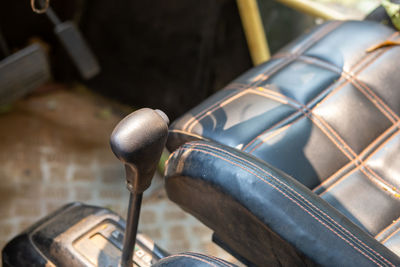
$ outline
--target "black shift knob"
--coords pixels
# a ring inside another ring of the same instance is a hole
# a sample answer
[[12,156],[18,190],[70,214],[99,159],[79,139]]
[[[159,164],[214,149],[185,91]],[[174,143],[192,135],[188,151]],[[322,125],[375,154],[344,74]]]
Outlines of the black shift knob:
[[125,164],[126,171],[127,187],[131,192],[140,193],[144,192],[150,185],[168,136],[168,125],[169,121],[167,116],[161,110],[153,110],[148,108],[144,108],[130,114],[126,117],[117,125],[112,133],[110,141],[111,148],[117,158]]

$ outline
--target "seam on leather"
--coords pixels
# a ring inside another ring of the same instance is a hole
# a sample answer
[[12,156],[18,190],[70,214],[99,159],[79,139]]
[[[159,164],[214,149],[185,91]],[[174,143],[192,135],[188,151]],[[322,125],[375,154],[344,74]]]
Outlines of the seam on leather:
[[[334,220],[328,215],[317,207],[311,202],[304,198],[301,194],[291,187],[282,182],[281,180],[273,175],[267,171],[261,168],[252,162],[245,159],[241,158],[238,156],[227,151],[212,145],[197,142],[193,142],[188,144],[184,147],[192,148],[196,146],[201,146],[222,152],[223,153],[230,155],[230,157],[228,158],[234,159],[245,162],[249,165],[250,165],[259,170],[267,175],[268,175],[276,181],[295,193],[296,194],[307,203],[309,208],[313,208],[320,212],[324,215],[331,221],[334,223],[335,228],[341,231],[340,229],[336,228],[335,224],[336,225],[347,233],[349,234],[350,238],[353,237],[358,241],[365,246],[369,248],[369,247],[356,237],[349,232],[349,231]],[[341,232],[344,234],[346,233]]]
[[[289,56],[283,60],[274,67],[261,74],[264,78],[259,81],[255,81],[249,84],[249,88],[256,86],[263,81],[267,80],[272,74],[278,71],[283,67],[292,62],[302,53],[311,47],[319,40],[335,29],[344,22],[340,21],[332,21],[309,37],[308,41],[301,47],[299,47],[297,52],[292,51],[291,56]],[[191,131],[196,123],[198,123],[207,113],[212,112],[217,109],[219,104],[225,100],[233,96],[237,92],[233,92],[233,94],[231,94],[221,100],[216,102],[212,105],[200,112],[196,115],[189,119],[183,126],[183,130]]]
[[[257,169],[265,174],[271,178],[273,177],[274,179],[283,185],[286,189],[281,187],[277,184],[273,184],[269,182],[253,172],[244,165],[240,165],[240,162],[235,163],[226,158],[226,155],[219,155],[214,151],[212,152],[195,148],[190,147],[186,148],[180,148],[180,150],[185,150],[196,151],[207,154],[211,155],[227,162],[237,166],[250,173],[264,182],[270,185],[305,211],[315,219],[336,235],[347,243],[366,257],[378,265],[382,266],[369,256],[364,253],[360,248],[366,249],[368,254],[374,251],[373,257],[378,256],[392,266],[395,266],[385,258],[378,253],[356,237],[351,234],[348,230],[339,224],[328,215],[315,206],[301,195],[301,194],[289,186],[285,184],[277,178],[263,169],[256,165],[252,165]],[[325,217],[321,214],[323,214],[328,218],[318,218],[309,210],[304,206],[299,201],[301,200],[296,197],[296,200],[287,195],[286,193],[288,193],[295,197],[297,195],[317,210],[314,210],[320,216]],[[329,226],[320,219],[329,220],[333,223],[333,225],[327,221],[324,221],[331,225]],[[236,159],[240,161],[251,163],[243,159],[239,158],[235,155]],[[336,232],[332,227],[333,227],[342,232],[343,236]],[[356,247],[352,242],[359,243],[357,244],[362,247]],[[340,228],[349,234],[350,236],[340,230]],[[291,190],[295,195],[286,190],[288,189]],[[359,241],[358,242],[352,239],[352,237]],[[210,146],[208,146],[213,149],[217,148]],[[225,153],[229,153],[229,152],[221,150]],[[285,193],[281,190],[287,191]],[[376,258],[374,258],[382,262],[382,261]],[[229,158],[233,159],[232,157]]]
[[299,110],[302,106],[299,102],[283,94],[270,89],[268,85],[264,86],[266,87],[259,87],[251,89],[254,93],[269,98],[273,99],[281,103],[289,105]]
[[183,130],[191,132],[191,131],[197,123],[205,117],[212,113],[216,110],[220,108],[223,104],[225,105],[233,101],[246,93],[250,88],[246,88],[246,89],[239,92],[234,91],[233,93],[216,102],[208,108],[205,111],[199,118],[195,116],[191,118],[191,122],[189,123],[190,119],[182,128]]
[[[340,89],[344,87],[350,81],[342,74],[346,74],[351,76],[358,81],[354,75],[350,74],[351,71],[356,68],[360,65],[365,61],[366,61],[375,54],[368,54],[361,58],[356,64],[352,66],[349,72],[345,72],[341,71],[341,75],[336,82],[334,82],[327,87],[323,90],[306,104],[307,107],[313,105],[315,107],[316,103],[312,104],[312,102],[321,97],[321,95],[326,93],[332,86],[338,85],[331,93]],[[391,48],[390,47],[378,52],[375,56],[369,63],[365,65],[358,71],[357,71],[356,75],[378,59],[381,56]],[[261,133],[249,142],[244,148],[244,149],[248,147],[256,141],[261,136],[265,134],[269,130],[273,128],[271,127]],[[387,38],[389,39],[393,38],[399,34],[399,32],[395,32]],[[308,58],[317,59],[309,56],[300,55],[298,59],[304,58]],[[338,67],[326,61],[326,62],[322,60],[318,59],[322,62],[335,67],[338,68]],[[340,84],[338,82],[344,78],[345,80]],[[279,124],[285,120],[286,118],[276,123]],[[321,103],[323,100],[322,98],[319,102]],[[290,116],[295,115],[294,113]]]
[[338,184],[347,178],[351,175],[358,170],[360,170],[361,166],[360,165],[356,165],[356,166],[345,174],[335,181],[324,190],[323,192],[319,193],[320,198],[321,197]]
[[[376,153],[388,142],[393,138],[399,133],[400,133],[399,129],[397,125],[392,125],[390,128],[386,129],[384,133],[383,133],[374,140],[359,154],[359,158],[364,158],[362,161],[366,162]],[[343,174],[337,177],[336,176],[346,168],[350,168],[352,164],[355,164],[354,160],[348,163],[333,174],[322,182],[322,183],[312,190],[315,191],[318,189],[330,180],[333,179],[339,179],[345,175],[347,174]],[[380,145],[376,146],[378,143],[382,142]],[[357,167],[357,165],[355,165],[353,168]],[[377,146],[374,148],[372,147]],[[366,158],[363,157],[367,156]],[[348,172],[351,171],[350,169]],[[394,129],[397,128],[397,130]],[[381,141],[384,140],[383,142]]]
[[[335,72],[339,74],[346,74],[342,76],[355,87],[369,99],[371,103],[377,107],[393,124],[400,119],[400,118],[381,98],[369,87],[355,76],[350,73],[340,69],[334,65],[326,61],[320,60],[320,59],[308,56],[299,56],[299,60],[309,64],[312,64],[329,70]],[[330,66],[323,66],[328,65]]]
[[[387,226],[376,235],[375,234],[375,239],[379,240],[379,237],[386,232],[390,230],[390,228],[394,227],[395,224],[399,222],[400,222],[400,217],[399,217],[390,224]],[[398,227],[400,230],[400,225]]]
[[[313,192],[321,187],[326,183],[331,181],[340,170],[347,167],[351,167],[349,165],[355,164],[354,168],[350,169],[347,173],[335,178],[338,179],[322,191],[319,195],[321,196],[327,192],[345,178],[347,178],[354,171],[359,169],[365,175],[373,181],[375,180],[371,175],[380,181],[385,181],[384,184],[386,185],[383,190],[389,192],[397,199],[399,199],[399,192],[397,188],[384,179],[374,172],[371,168],[366,165],[366,162],[385,146],[384,145],[400,133],[399,129],[400,122],[397,123],[389,128],[381,135],[377,138],[366,148],[359,154],[358,158],[356,158],[351,161],[342,168],[336,172],[331,176],[324,180],[320,185],[313,189]],[[369,147],[376,142],[383,138],[388,138],[378,146],[371,152],[368,155],[365,159],[362,159],[364,153],[367,152]],[[390,133],[392,128],[398,128],[394,133]],[[385,137],[389,134],[389,138]],[[367,173],[363,168],[367,169]]]
[[[330,88],[336,85],[339,85],[339,87],[345,86],[342,84],[338,84],[335,82],[334,82],[312,99],[306,104],[308,106],[312,102],[318,98],[325,93],[329,91]],[[254,143],[260,136],[265,134],[265,132],[272,128],[268,128],[270,129],[265,130],[262,132],[249,142]],[[285,118],[280,121],[275,124],[278,124],[287,119],[288,118]],[[299,109],[296,113],[300,114],[302,113]],[[340,77],[338,81],[341,79]],[[296,114],[293,114],[290,116],[294,115]]]
[[[312,121],[336,146],[350,161],[350,162],[354,161],[357,166],[363,166],[360,169],[367,177],[373,181],[377,180],[385,185],[383,190],[391,192],[395,196],[399,195],[400,193],[393,185],[378,175],[371,169],[365,165],[363,161],[359,159],[359,157],[352,149],[340,136],[326,121],[318,116],[312,112],[316,105],[310,109],[308,105],[312,102],[315,98],[310,101],[305,105],[300,103],[295,100],[285,96],[287,99],[291,99],[292,102],[296,102],[304,108],[297,110],[302,113]],[[381,56],[391,48],[386,48],[384,51],[380,52],[379,56],[377,56],[367,64],[357,71],[356,75],[362,71],[368,66],[377,60]],[[346,81],[336,88],[330,92],[330,95],[339,90],[343,88],[350,80],[346,79]],[[253,153],[257,149],[266,141],[264,139],[252,149],[248,153]],[[359,62],[355,64],[355,67],[369,57],[365,55]],[[326,97],[320,100],[319,103],[320,104],[330,97],[326,96]],[[391,38],[399,33],[398,32],[393,34],[387,38]],[[258,135],[255,139],[267,132],[263,131],[260,135]],[[330,135],[332,134],[338,140],[336,140]],[[327,91],[331,86],[330,86],[323,91]],[[243,149],[248,148],[248,143]],[[253,140],[249,143],[254,143],[254,138]],[[320,127],[322,123],[324,127]],[[369,100],[373,103],[375,101]],[[316,118],[318,122],[313,119]],[[347,149],[345,151],[343,147]],[[343,73],[341,77],[343,77]],[[288,129],[289,127],[285,128]]]
[[[252,151],[246,152],[251,154],[253,149],[255,150],[260,146],[272,138],[285,131],[297,122],[302,119],[306,117],[303,115],[305,114],[301,115],[293,121],[276,129],[277,130],[273,131],[271,130],[276,127],[277,123],[268,129],[271,129],[269,133],[268,132],[264,132],[267,136],[261,140],[263,141],[259,143],[251,150]],[[299,113],[295,112],[297,113],[293,113],[291,116],[287,117],[288,122],[289,120],[292,116],[293,115],[298,115]],[[242,147],[242,151],[245,151],[246,147],[244,147],[243,149]],[[280,122],[279,122],[280,125],[282,123]],[[286,122],[281,122],[283,123],[285,123]]]
[[[329,139],[329,134],[333,134],[341,143],[337,143],[334,139],[330,138],[333,143],[340,149],[343,151],[340,146],[341,145],[345,146],[348,150],[350,152],[351,156],[347,154],[346,155],[355,165],[359,166],[360,171],[364,173],[365,176],[371,180],[379,185],[384,191],[389,191],[396,198],[400,193],[397,188],[393,186],[390,182],[381,177],[365,164],[365,163],[351,148],[340,136],[325,120],[316,115],[311,113],[311,116],[314,116],[319,119],[320,123],[322,123],[329,130],[323,131]],[[332,185],[329,187],[331,188],[334,186]],[[353,156],[355,158],[350,157]]]
[[380,184],[374,180],[378,180],[377,174],[371,170],[368,170],[371,172],[369,173],[362,168],[366,168],[366,166],[364,165],[357,165],[347,173],[340,177],[335,181],[327,187],[323,191],[319,193],[319,196],[323,196],[336,186],[341,182],[347,178],[357,170],[361,171],[364,175],[372,181],[381,186],[384,192],[389,191],[389,192],[394,198],[398,200],[399,198],[399,194],[396,187],[392,186],[392,187],[389,186],[387,182],[383,182],[384,185]]
[[[319,185],[312,189],[312,190],[315,194],[316,192],[317,191],[328,183],[333,182],[331,181],[336,182],[335,180],[339,180],[341,178],[346,175],[354,169],[360,167],[354,164],[356,163],[354,161],[350,161],[338,170],[333,174],[321,182]],[[348,171],[342,174],[341,173],[345,171],[347,168],[351,168]],[[319,193],[319,195],[323,193],[323,191]],[[329,184],[328,188],[330,186]]]
[[265,98],[273,100],[282,104],[291,106],[296,109],[300,108],[294,103],[291,103],[290,99],[283,97],[280,95],[274,94],[274,92],[272,91],[263,90],[263,88],[261,87],[257,87],[257,89],[252,89],[254,88],[248,89],[251,90],[247,93],[249,93],[261,96]]
[[381,242],[382,244],[386,242],[391,238],[398,233],[399,233],[400,229],[400,227],[396,230],[383,240]]
[[[296,108],[314,123],[335,145],[349,160],[358,166],[360,166],[360,171],[364,173],[366,177],[379,185],[384,191],[388,191],[396,197],[400,192],[390,183],[381,177],[366,165],[364,163],[348,144],[342,138],[337,131],[336,131],[322,118],[312,113],[312,108],[311,110],[307,107],[293,99],[285,97],[295,103],[297,102],[303,108],[299,108],[293,105],[290,105]],[[252,153],[262,145],[266,140],[271,138],[276,135],[272,134],[265,138],[251,150],[247,153]],[[286,129],[281,129],[280,133],[284,130],[288,129],[289,127],[284,128]],[[335,186],[338,183],[334,183]],[[266,95],[265,95],[267,97],[271,97]],[[243,148],[244,150],[247,146]],[[330,186],[330,188],[334,186]]]
[[[376,61],[376,58],[375,58],[369,62],[365,63],[365,65],[360,67],[363,69],[364,69]],[[388,39],[391,39],[399,35],[400,33],[400,32],[397,32],[393,33],[390,37],[389,35]],[[389,49],[389,50],[393,48],[394,47],[387,47],[389,48],[385,48],[381,53],[383,53],[388,50],[385,49]],[[377,55],[378,58],[381,55]],[[357,72],[360,72],[358,69]]]
[[[295,122],[302,118],[304,118],[303,114],[297,110],[296,111],[292,113],[292,114],[277,122],[267,129],[265,130],[255,138],[254,138],[246,145],[242,148],[242,151],[244,151],[260,138],[262,135],[266,134],[274,129],[279,127],[279,125],[282,125],[281,128],[293,125]],[[271,138],[266,138],[262,140],[264,142],[257,144],[257,146],[261,146],[264,143],[270,139]],[[291,123],[287,123],[293,118],[291,117],[296,117],[294,116],[301,116],[298,118]]]
[[[309,208],[312,207],[323,214],[327,217],[340,228],[349,234],[364,245],[369,248],[369,247],[356,237],[351,234],[348,230],[339,224],[335,221],[328,215],[310,202],[306,199],[298,192],[289,186],[287,185],[277,178],[270,173],[263,169],[253,163],[239,157],[227,151],[220,149],[216,147],[201,143],[191,143],[187,145],[186,146],[193,150],[195,149],[188,147],[196,145],[208,147],[212,149],[221,151],[222,152],[230,155],[234,158],[230,157],[230,158],[245,162],[264,173],[273,178],[279,183],[286,187],[287,188],[292,191],[309,204]],[[334,224],[334,227],[340,231],[341,230],[337,228]],[[258,178],[262,180],[264,180],[259,177]],[[342,232],[342,233],[346,235],[346,234]],[[225,158],[220,158],[223,159]]]
[[[298,111],[302,113],[314,123],[321,131],[325,133],[325,134],[350,160],[354,159],[351,157],[357,157],[357,156],[353,151],[349,145],[342,139],[338,133],[331,128],[329,124],[324,121],[323,119],[316,115],[311,112],[313,111],[306,106],[298,102],[294,99],[292,99],[286,96],[286,98],[291,100],[292,102],[297,103],[300,107],[293,106],[298,109]],[[253,153],[259,146],[257,146],[250,150],[249,153]],[[338,141],[333,138],[330,134],[334,134],[333,135]],[[343,147],[347,149],[348,151],[344,150]],[[260,143],[264,143],[264,139],[263,141]]]

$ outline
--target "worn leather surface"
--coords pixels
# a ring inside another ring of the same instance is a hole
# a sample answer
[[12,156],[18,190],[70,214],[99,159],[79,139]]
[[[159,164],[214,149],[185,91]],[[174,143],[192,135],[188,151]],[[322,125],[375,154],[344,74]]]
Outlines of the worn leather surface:
[[[272,265],[295,266],[307,265],[300,255],[291,263],[288,258],[296,258],[293,248],[303,252],[306,257],[324,266],[368,266],[378,264],[385,266],[400,266],[400,258],[364,231],[306,187],[291,177],[257,158],[226,146],[204,141],[186,143],[175,152],[168,164],[167,190],[171,199],[177,202],[186,210],[192,210],[221,237],[225,232],[230,231],[229,236],[233,239],[238,238],[229,243],[248,243],[247,238],[258,241],[248,249],[255,251],[262,248],[259,254],[247,254],[246,258],[258,265]],[[269,228],[293,247],[284,246],[280,240],[271,236],[263,237],[265,229],[255,226],[256,222]],[[207,184],[215,189],[212,194],[207,194]],[[235,247],[237,251],[245,251],[247,246]],[[240,203],[245,209],[237,212]]]
[[196,267],[233,267],[237,266],[220,259],[196,253],[181,253],[164,258],[152,267],[187,267],[191,266]]
[[[361,233],[375,238],[375,245],[381,248],[380,242],[400,256],[400,222],[400,129],[400,46],[390,46],[366,52],[371,47],[387,40],[400,41],[399,33],[388,27],[374,22],[362,21],[337,22],[333,21],[318,27],[282,49],[269,61],[245,73],[223,89],[184,115],[172,125],[167,146],[173,151],[188,141],[201,140],[218,143],[233,148],[244,157],[251,155],[260,160],[260,164],[268,164],[288,175],[307,188],[307,193],[314,196],[309,201],[315,205],[330,205],[346,219],[346,230],[353,232],[347,228],[363,230],[353,234],[358,238]],[[249,199],[267,198],[267,191],[256,198],[255,189],[246,186],[247,177],[236,181],[234,185],[218,182],[233,175],[232,171],[223,164],[215,170],[218,176],[207,171],[214,163],[201,157],[197,161],[191,157],[189,168],[202,170],[212,176],[214,180],[210,180],[200,172],[187,175],[180,173],[189,164],[184,153],[174,153],[167,170],[167,181],[167,188],[180,191],[176,177],[182,177],[189,184],[190,179],[201,179],[212,185],[217,184],[222,191],[231,196],[232,192],[226,189],[229,185],[237,187],[241,194],[232,196],[238,203],[253,212],[252,204],[244,204]],[[301,223],[310,219],[310,213],[296,213],[284,218],[299,228],[295,231],[305,231]],[[299,240],[291,240],[290,244],[318,263],[323,254],[315,252],[305,253],[303,246],[298,245]],[[261,209],[263,216],[269,216],[272,205],[270,201],[259,201],[257,209]],[[191,208],[198,199],[191,199],[184,207],[204,221],[209,218],[202,218],[202,212]],[[332,247],[331,238],[327,238],[320,246]],[[313,228],[309,234],[321,237],[320,231]],[[286,213],[286,204],[279,207],[281,213]],[[351,257],[360,252],[350,250],[355,254],[342,254]],[[391,265],[384,261],[377,265]],[[169,191],[171,198],[176,192]],[[341,226],[344,219],[338,219]],[[186,186],[184,190],[190,190],[190,186]]]

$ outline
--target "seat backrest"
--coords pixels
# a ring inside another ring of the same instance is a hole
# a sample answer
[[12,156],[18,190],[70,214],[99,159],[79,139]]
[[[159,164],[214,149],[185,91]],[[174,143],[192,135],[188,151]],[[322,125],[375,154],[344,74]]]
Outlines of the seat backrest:
[[378,46],[384,41],[400,41],[399,33],[388,27],[374,22],[360,21],[339,22],[333,21],[320,26],[282,49],[269,61],[245,73],[222,90],[187,113],[172,125],[167,147],[172,150],[191,140],[210,140],[233,147],[255,156],[287,173],[315,192],[367,232],[389,246],[399,246],[400,240],[399,230],[400,198],[400,46]]

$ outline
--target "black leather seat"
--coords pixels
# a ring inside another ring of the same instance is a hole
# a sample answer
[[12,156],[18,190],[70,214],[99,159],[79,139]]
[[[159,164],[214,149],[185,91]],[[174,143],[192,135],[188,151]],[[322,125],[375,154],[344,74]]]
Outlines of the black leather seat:
[[333,21],[320,26],[279,51],[270,61],[249,71],[180,118],[171,126],[168,147],[172,152],[166,171],[166,187],[170,198],[214,230],[217,237],[227,247],[251,263],[263,266],[272,265],[295,266],[319,264],[326,266],[400,266],[400,46],[380,46],[367,53],[368,49],[385,41],[400,41],[399,33],[388,27],[374,22],[341,22]]

